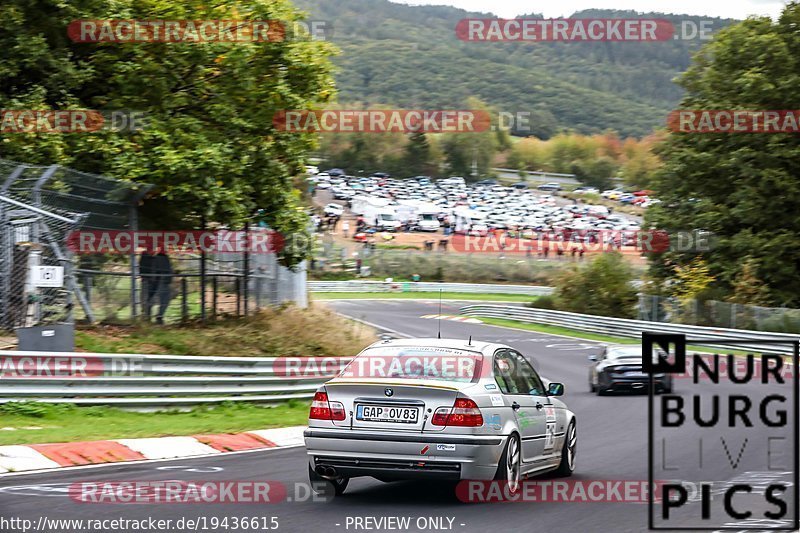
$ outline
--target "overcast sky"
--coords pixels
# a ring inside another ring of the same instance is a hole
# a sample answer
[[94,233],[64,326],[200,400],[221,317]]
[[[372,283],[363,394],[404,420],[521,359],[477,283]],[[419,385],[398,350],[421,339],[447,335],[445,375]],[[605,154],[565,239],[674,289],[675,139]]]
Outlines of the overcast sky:
[[568,16],[578,10],[596,8],[634,10],[641,12],[658,12],[742,19],[750,15],[767,15],[776,17],[787,2],[780,0],[664,0],[560,0],[556,2],[539,2],[528,0],[392,0],[393,2],[417,5],[448,5],[472,11],[492,13],[498,17],[511,18],[525,14],[540,13],[549,18]]

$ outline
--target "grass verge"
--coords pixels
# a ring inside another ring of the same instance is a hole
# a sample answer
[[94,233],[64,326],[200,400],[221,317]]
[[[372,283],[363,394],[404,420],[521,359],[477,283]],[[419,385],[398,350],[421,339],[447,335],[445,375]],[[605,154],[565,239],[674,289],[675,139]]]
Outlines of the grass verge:
[[[438,299],[440,292],[401,292],[397,293],[387,292],[376,293],[360,292],[350,292],[346,293],[336,292],[316,292],[311,294],[314,300],[354,299]],[[536,300],[535,296],[512,294],[466,293],[451,292],[441,292],[442,299],[461,300],[519,302],[530,302]]]
[[208,433],[223,433],[301,425],[307,424],[308,402],[294,401],[286,404],[270,407],[244,403],[226,403],[211,407],[199,407],[186,412],[170,411],[151,413],[132,412],[110,407],[79,407],[63,404],[42,404],[23,402],[0,405],[0,445],[68,442],[125,438],[180,436]]
[[479,317],[485,324],[494,325],[539,332],[541,333],[567,336],[587,340],[591,340],[600,342],[626,344],[638,344],[639,340],[630,338],[626,338],[585,332],[564,327],[529,323],[505,319],[483,317]]
[[244,318],[227,318],[205,324],[193,323],[182,325],[157,326],[149,324],[141,324],[129,326],[105,326],[87,327],[75,333],[77,351],[108,353],[164,354],[210,356],[279,356],[296,355],[353,356],[364,346],[378,339],[371,328],[344,318],[321,306],[312,306],[305,310],[289,306],[276,309],[266,309],[252,316]]
[[[512,320],[483,317],[477,317],[487,324],[539,332],[541,333],[559,335],[575,338],[581,340],[589,340],[614,344],[639,344],[642,342],[638,339],[591,333],[564,327],[555,326],[522,322]],[[711,348],[700,346],[687,345],[687,349],[698,352],[713,353],[719,353],[721,350],[715,350]],[[723,353],[730,353],[738,356],[747,354],[747,351],[739,350],[729,350],[725,349]]]

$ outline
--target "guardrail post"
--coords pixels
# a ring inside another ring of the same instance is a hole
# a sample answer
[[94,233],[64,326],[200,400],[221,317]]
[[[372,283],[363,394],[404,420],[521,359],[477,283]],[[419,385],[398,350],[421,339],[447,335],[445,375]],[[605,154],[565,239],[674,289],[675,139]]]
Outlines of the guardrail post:
[[234,282],[236,298],[236,317],[241,316],[241,287],[240,278],[236,277]]
[[184,322],[188,320],[188,304],[187,300],[188,286],[186,277],[182,277],[181,280],[181,317]]
[[212,320],[217,320],[217,310],[218,288],[218,276],[214,275],[212,279],[212,311],[211,309],[212,316]]

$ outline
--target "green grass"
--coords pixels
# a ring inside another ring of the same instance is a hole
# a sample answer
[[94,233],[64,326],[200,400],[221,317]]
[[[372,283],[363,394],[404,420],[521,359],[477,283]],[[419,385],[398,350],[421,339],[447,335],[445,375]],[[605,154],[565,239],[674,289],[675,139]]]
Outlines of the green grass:
[[[383,292],[378,293],[358,292],[313,292],[312,295],[313,299],[318,300],[347,299],[381,299],[385,298],[400,299],[438,299],[440,292]],[[441,292],[441,299],[462,300],[491,301],[520,302],[530,302],[535,300],[536,296],[510,294],[468,293],[450,292]]]
[[539,324],[535,324],[505,319],[479,317],[483,322],[490,325],[494,325],[539,332],[541,333],[568,336],[583,339],[609,343],[630,344],[637,344],[641,342],[636,339],[597,334],[585,332],[564,327]]
[[[133,412],[107,407],[76,407],[64,404],[11,403],[0,406],[0,427],[17,429],[0,431],[0,445],[68,442],[125,438],[180,436],[208,433],[222,433],[302,425],[307,424],[308,402],[294,401],[273,407],[242,403],[229,403],[211,407],[199,407],[187,412],[171,411],[152,413]],[[35,427],[42,429],[20,429]]]
[[[511,320],[483,317],[479,317],[485,324],[501,326],[543,333],[573,337],[579,339],[595,341],[614,344],[641,344],[641,339],[621,337],[585,332],[569,328],[539,324],[535,324]],[[699,352],[714,353],[720,353],[721,350],[717,350],[703,346],[686,345],[688,350]],[[726,349],[721,352],[737,355],[745,355],[750,352],[739,350],[732,350]]]

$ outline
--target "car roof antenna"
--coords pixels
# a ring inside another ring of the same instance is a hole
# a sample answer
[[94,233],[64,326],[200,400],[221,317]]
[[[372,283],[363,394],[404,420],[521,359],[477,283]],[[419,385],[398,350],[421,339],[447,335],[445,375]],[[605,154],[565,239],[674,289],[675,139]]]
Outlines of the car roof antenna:
[[440,289],[439,300],[439,313],[437,317],[437,322],[438,328],[437,339],[441,339],[441,323],[442,301],[442,289]]

